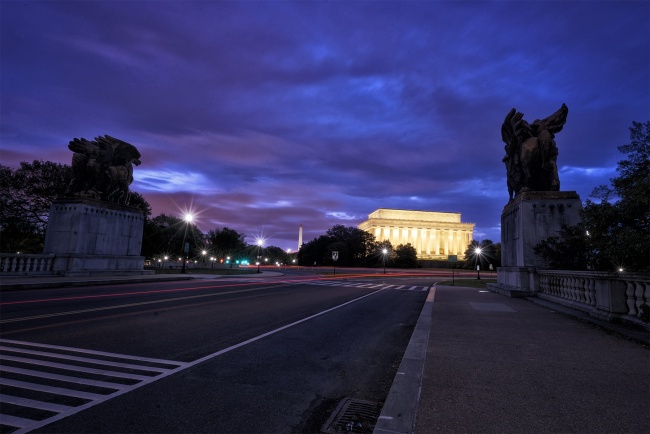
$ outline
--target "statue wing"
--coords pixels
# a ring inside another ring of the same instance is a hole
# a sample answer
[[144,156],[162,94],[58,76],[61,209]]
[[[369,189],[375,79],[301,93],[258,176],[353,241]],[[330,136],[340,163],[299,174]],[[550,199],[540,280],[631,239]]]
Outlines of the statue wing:
[[72,151],[76,153],[80,153],[85,154],[95,145],[91,142],[83,138],[81,139],[75,138],[69,142],[68,148]]
[[535,122],[542,125],[552,134],[556,134],[560,132],[566,122],[568,114],[568,107],[563,103],[560,109],[546,118],[540,121]]
[[140,164],[139,158],[142,156],[135,146],[121,140],[112,137],[106,134],[104,138],[97,138],[111,144],[109,145],[112,150],[112,165],[125,165],[131,162],[137,161],[136,165]]
[[507,115],[502,126],[502,139],[507,145],[511,145],[516,144],[517,140],[517,136],[522,128],[522,123],[524,114],[520,112],[517,112],[514,107]]

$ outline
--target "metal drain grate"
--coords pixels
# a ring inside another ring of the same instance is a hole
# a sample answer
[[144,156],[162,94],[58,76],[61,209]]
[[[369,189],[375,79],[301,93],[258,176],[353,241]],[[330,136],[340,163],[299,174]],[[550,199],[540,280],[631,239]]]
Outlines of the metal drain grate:
[[336,409],[321,429],[321,432],[329,434],[334,433],[372,433],[372,432],[380,414],[382,405],[375,402],[346,398],[339,403]]

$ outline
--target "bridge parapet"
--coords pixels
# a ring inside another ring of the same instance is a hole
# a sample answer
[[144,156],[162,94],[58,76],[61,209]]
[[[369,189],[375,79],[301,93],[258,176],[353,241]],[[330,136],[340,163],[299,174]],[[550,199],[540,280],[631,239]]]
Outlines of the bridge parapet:
[[650,275],[641,273],[613,273],[558,270],[539,270],[535,271],[539,278],[539,285],[535,292],[535,296],[587,312],[592,316],[609,321],[619,321],[633,323],[649,328],[648,322],[650,313]]
[[55,256],[54,254],[22,254],[0,253],[0,275],[47,275],[54,274],[53,267]]

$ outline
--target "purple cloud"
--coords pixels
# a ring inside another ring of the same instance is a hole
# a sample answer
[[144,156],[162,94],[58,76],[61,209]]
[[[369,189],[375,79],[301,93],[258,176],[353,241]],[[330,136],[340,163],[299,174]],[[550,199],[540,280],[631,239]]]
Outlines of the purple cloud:
[[584,200],[595,186],[608,182],[621,155],[615,147],[628,143],[631,121],[649,121],[650,5],[643,2],[395,2],[188,2],[32,1],[2,3],[0,34],[0,151],[4,165],[39,159],[70,163],[71,154],[66,145],[73,138],[109,134],[136,145],[143,156],[132,187],[151,203],[155,213],[177,213],[192,205],[201,211],[199,226],[205,231],[226,225],[252,238],[264,232],[272,245],[295,249],[299,224],[303,224],[305,242],[322,234],[334,224],[357,225],[378,207],[460,212],[464,221],[476,223],[475,238],[499,240],[500,213],[507,200],[500,127],[507,112],[515,106],[530,121],[550,115],[564,102],[570,107],[567,125],[557,137],[562,190],[576,190]]

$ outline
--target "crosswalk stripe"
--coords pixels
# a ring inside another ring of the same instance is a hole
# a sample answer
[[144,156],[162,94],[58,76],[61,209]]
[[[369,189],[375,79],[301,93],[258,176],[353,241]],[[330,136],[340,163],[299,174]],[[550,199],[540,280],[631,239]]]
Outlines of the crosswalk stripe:
[[18,417],[7,415],[0,415],[0,421],[3,425],[7,425],[19,428],[25,428],[33,424],[35,422],[32,420]]
[[47,402],[31,399],[26,398],[22,398],[10,395],[0,394],[0,402],[21,406],[28,407],[60,413],[68,410],[72,408],[72,407],[64,405]]
[[150,362],[161,364],[165,364],[173,366],[177,366],[180,362],[161,359],[143,357],[128,355],[118,355],[114,353],[93,350],[67,347],[48,344],[36,343],[6,339],[0,339],[0,343],[18,344],[18,345],[60,350],[88,354],[112,357],[117,356],[122,359],[126,359]]
[[22,381],[0,378],[0,385],[8,386],[44,392],[58,395],[74,397],[92,400],[102,398],[104,395],[70,389],[44,385]]
[[142,365],[114,362],[106,360],[88,358],[84,357],[71,356],[62,354],[47,352],[12,348],[10,347],[0,346],[0,350],[3,350],[13,352],[18,352],[27,354],[44,356],[54,358],[61,358],[76,361],[118,367],[163,373],[168,371],[168,369],[151,367]]
[[86,379],[86,378],[75,377],[50,373],[28,369],[17,368],[10,366],[3,366],[2,369],[5,372],[11,372],[30,376],[40,378],[50,379],[69,382],[72,383],[93,386],[118,390],[124,389],[129,387],[128,385],[117,383],[113,383],[102,381]]
[[358,282],[351,282],[329,281],[309,281],[307,282],[300,282],[300,284],[304,284],[324,286],[354,287],[357,288],[367,288],[372,289],[379,288],[392,289],[406,291],[418,291],[423,292],[428,290],[428,287],[424,286],[411,286],[407,288],[406,285],[402,285],[398,286],[386,284],[378,284]]
[[[174,372],[189,364],[181,362],[52,345],[10,340],[0,338],[0,360],[4,361],[0,369],[0,384],[6,391],[0,395],[0,404],[9,404],[22,408],[19,417],[3,409],[0,413],[0,425],[17,428],[14,434],[21,434],[122,394]],[[103,390],[98,393],[64,387],[50,381],[56,381],[88,387],[96,387]],[[78,398],[86,401],[75,406],[58,403],[64,397]],[[124,368],[149,374],[142,375],[116,371],[112,368]],[[51,412],[55,414],[45,419],[38,414],[39,409]],[[52,368],[70,372],[69,376],[47,370]],[[75,364],[73,362],[90,363],[98,366],[93,368]],[[95,375],[102,377],[89,378],[77,376],[82,373]],[[62,363],[41,359],[40,357],[59,359]],[[20,380],[11,378],[11,374],[20,375]],[[41,393],[47,393],[47,398],[39,399]],[[23,396],[27,391],[32,391],[29,398]],[[124,384],[124,379],[130,380],[131,384]],[[81,357],[74,354],[86,355],[92,357]],[[8,393],[7,388],[17,389]]]
[[29,364],[49,367],[61,369],[108,376],[113,377],[118,377],[136,380],[146,380],[151,377],[123,372],[91,368],[75,365],[64,364],[34,359],[2,355],[0,355],[0,360],[14,361]]

